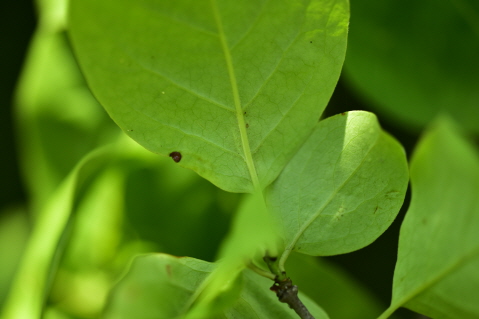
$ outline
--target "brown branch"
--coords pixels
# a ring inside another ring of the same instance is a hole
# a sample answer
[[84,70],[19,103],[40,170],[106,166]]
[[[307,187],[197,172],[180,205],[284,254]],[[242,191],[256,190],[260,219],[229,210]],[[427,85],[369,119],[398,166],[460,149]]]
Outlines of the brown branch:
[[297,286],[292,284],[291,278],[287,278],[287,279],[280,281],[276,279],[273,285],[270,289],[275,292],[280,302],[287,303],[291,309],[292,309],[303,319],[315,319],[312,315],[301,301],[298,296],[298,290]]
[[276,274],[275,281],[273,285],[270,289],[275,292],[277,296],[279,301],[288,304],[290,308],[294,310],[298,314],[300,318],[305,319],[315,319],[306,307],[301,301],[298,296],[298,287],[295,285],[293,285],[291,279],[287,277],[285,272],[280,272],[277,266],[275,257],[271,257],[265,256],[264,260],[272,273]]

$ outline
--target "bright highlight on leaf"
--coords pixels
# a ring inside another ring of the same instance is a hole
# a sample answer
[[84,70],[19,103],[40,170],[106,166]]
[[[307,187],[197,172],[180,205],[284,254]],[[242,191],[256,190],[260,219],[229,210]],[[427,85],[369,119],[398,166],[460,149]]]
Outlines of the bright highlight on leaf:
[[479,284],[479,155],[472,145],[463,138],[451,121],[442,119],[434,124],[421,140],[416,150],[411,163],[412,200],[401,229],[399,244],[398,259],[394,276],[392,305],[381,318],[385,318],[396,309],[402,306],[434,318],[452,318],[471,319],[479,317],[479,305],[477,295]]
[[219,187],[232,192],[251,192],[264,188],[276,178],[295,150],[311,132],[329,99],[339,76],[345,52],[349,13],[347,0],[314,0],[306,2],[298,0],[196,1],[178,0],[172,1],[72,0],[69,24],[74,47],[88,82],[95,95],[118,125],[130,136],[149,150],[165,155],[177,152],[182,154],[180,165],[192,169]]
[[[180,318],[186,314],[191,298],[202,283],[215,268],[214,264],[192,258],[184,257],[180,258],[168,255],[159,254],[138,257],[134,261],[129,271],[114,290],[109,303],[106,309],[104,318],[111,319],[133,318],[137,319],[156,318]],[[268,288],[272,282],[246,269],[241,275],[242,288],[232,306],[216,315],[205,313],[195,319],[234,318],[263,318],[296,319],[296,314],[284,304],[279,304],[274,294]],[[316,319],[327,319],[328,317],[321,308],[304,295],[300,296]]]
[[407,186],[408,176],[406,157],[401,145],[389,135],[382,131],[374,114],[360,111],[340,114],[320,122],[313,133],[289,163],[276,181],[267,190],[267,198],[282,233],[286,250],[282,258],[283,262],[291,250],[310,255],[334,255],[353,251],[368,245],[384,232],[394,219],[402,205]]

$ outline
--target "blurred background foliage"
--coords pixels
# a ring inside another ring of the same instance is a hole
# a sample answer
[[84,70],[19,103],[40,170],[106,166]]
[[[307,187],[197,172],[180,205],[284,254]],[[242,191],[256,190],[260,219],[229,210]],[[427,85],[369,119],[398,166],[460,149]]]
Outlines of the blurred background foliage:
[[[2,53],[1,66],[1,104],[2,176],[0,188],[0,305],[4,302],[27,241],[42,208],[72,169],[88,153],[99,146],[114,144],[120,150],[117,157],[102,166],[92,176],[85,176],[76,192],[67,226],[59,242],[48,285],[49,291],[45,318],[94,318],[100,313],[110,288],[125,270],[134,255],[149,252],[161,252],[213,261],[220,243],[230,226],[231,216],[241,200],[241,195],[223,192],[191,172],[177,167],[169,158],[161,158],[144,150],[129,140],[112,122],[88,90],[72,54],[65,28],[65,2],[61,0],[37,0],[38,16],[30,0],[2,2],[0,13]],[[479,131],[479,3],[474,0],[406,1],[399,2],[379,0],[352,1],[349,45],[344,72],[324,116],[357,109],[375,112],[386,130],[398,138],[410,155],[422,130],[439,113],[448,112],[473,138]],[[364,318],[356,313],[344,313],[346,299],[363,304],[366,318],[378,313],[389,303],[400,224],[408,205],[407,199],[401,214],[387,232],[370,246],[349,254],[316,260],[304,257],[291,258],[291,274],[308,295],[330,312],[332,318]],[[410,318],[414,315],[405,310],[398,313],[399,317]],[[310,281],[312,272],[323,280]]]

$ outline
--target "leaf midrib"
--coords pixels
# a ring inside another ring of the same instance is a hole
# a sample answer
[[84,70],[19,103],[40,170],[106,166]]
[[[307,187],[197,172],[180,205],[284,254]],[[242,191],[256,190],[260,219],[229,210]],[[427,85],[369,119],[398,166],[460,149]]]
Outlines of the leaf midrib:
[[[328,198],[318,210],[307,220],[301,225],[299,230],[290,242],[286,246],[285,250],[280,258],[279,267],[283,270],[285,262],[289,255],[293,250],[299,240],[304,233],[309,227],[320,215],[325,208],[332,202],[335,197],[356,173],[363,164],[365,160],[371,151],[376,145],[381,136],[381,132],[379,132],[374,143],[372,143],[370,147],[364,156],[359,164],[345,181],[344,181],[338,186],[334,192],[332,192]],[[307,165],[303,166],[306,167]]]
[[216,0],[211,0],[211,4],[217,27],[220,40],[224,55],[227,68],[232,91],[235,108],[236,117],[238,122],[244,157],[244,159],[248,168],[253,186],[255,191],[261,191],[260,185],[253,159],[246,130],[246,125],[240,99],[238,86],[234,70],[231,53],[227,43],[219,10]]
[[385,319],[389,317],[395,311],[402,306],[403,306],[421,293],[425,291],[449,275],[467,264],[471,260],[479,256],[479,246],[457,260],[441,271],[435,276],[421,285],[410,291],[410,293],[406,294],[402,297],[398,299],[394,302],[394,299],[391,305],[376,319]]

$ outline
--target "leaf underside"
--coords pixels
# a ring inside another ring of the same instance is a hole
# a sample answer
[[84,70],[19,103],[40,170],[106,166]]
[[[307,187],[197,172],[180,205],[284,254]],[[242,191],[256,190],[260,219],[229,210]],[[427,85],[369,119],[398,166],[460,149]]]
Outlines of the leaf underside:
[[92,91],[116,123],[130,136],[149,150],[164,155],[179,151],[182,156],[179,165],[192,169],[222,189],[235,192],[248,192],[264,187],[276,178],[295,150],[311,132],[329,99],[338,78],[344,57],[349,13],[347,0],[215,1],[154,1],[72,0],[70,10],[70,32],[75,51]]

